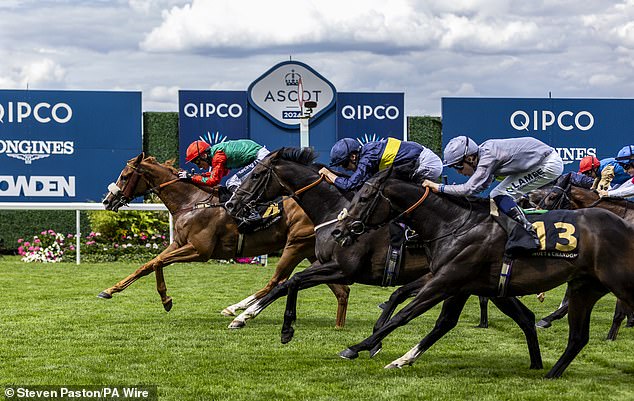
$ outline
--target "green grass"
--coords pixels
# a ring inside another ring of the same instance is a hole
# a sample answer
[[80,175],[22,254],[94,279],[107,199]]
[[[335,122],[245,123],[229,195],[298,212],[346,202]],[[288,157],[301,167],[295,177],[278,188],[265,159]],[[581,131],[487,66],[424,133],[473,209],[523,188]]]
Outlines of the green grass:
[[[0,258],[2,312],[0,320],[0,384],[109,385],[157,384],[161,400],[569,400],[633,400],[633,375],[634,330],[622,328],[618,342],[604,342],[611,320],[614,304],[612,295],[601,299],[593,315],[590,342],[559,380],[544,380],[544,376],[564,350],[567,337],[566,321],[555,322],[552,328],[538,332],[546,370],[531,372],[523,333],[494,307],[490,307],[490,329],[474,329],[480,315],[476,298],[470,299],[458,327],[433,347],[412,366],[401,370],[386,370],[382,367],[406,352],[430,330],[440,309],[436,308],[394,332],[384,342],[384,350],[371,360],[366,352],[354,362],[340,359],[336,353],[368,336],[380,310],[375,306],[386,299],[392,290],[358,285],[352,287],[347,324],[343,330],[334,330],[335,300],[325,285],[300,292],[295,339],[285,346],[278,342],[285,299],[278,301],[242,330],[227,330],[230,319],[219,315],[219,311],[263,286],[272,273],[272,267],[207,263],[169,266],[165,272],[169,295],[174,297],[174,308],[166,314],[156,293],[154,275],[144,278],[110,300],[97,299],[95,295],[132,272],[138,266],[122,263],[86,265],[62,264],[55,265],[25,264],[15,257]],[[563,293],[563,287],[550,292],[542,305],[533,296],[522,299],[540,318],[557,307]]]

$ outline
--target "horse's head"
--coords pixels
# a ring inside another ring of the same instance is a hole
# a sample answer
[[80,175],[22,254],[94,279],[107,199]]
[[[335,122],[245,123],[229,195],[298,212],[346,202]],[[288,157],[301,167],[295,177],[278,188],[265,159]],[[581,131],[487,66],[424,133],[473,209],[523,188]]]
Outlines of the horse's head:
[[552,210],[557,209],[569,209],[571,204],[570,196],[571,186],[571,173],[560,176],[547,191],[547,192],[539,202],[538,206],[542,209]]
[[251,209],[259,203],[275,200],[279,196],[293,194],[293,190],[288,186],[285,176],[295,174],[293,168],[293,162],[307,165],[312,163],[315,158],[315,154],[311,148],[298,149],[294,148],[282,148],[267,155],[248,175],[225,205],[226,210],[235,217],[243,217],[249,214]]
[[116,183],[111,183],[108,187],[108,193],[102,202],[105,206],[105,210],[117,211],[121,206],[125,206],[136,197],[145,194],[148,189],[148,180],[142,179],[142,169],[140,166],[145,154],[141,153],[136,158],[129,160],[123,170],[122,170]]
[[392,173],[391,168],[378,173],[364,184],[356,193],[348,209],[343,209],[339,216],[332,235],[337,243],[342,246],[346,246],[350,245],[362,234],[372,228],[376,228],[383,225],[388,222],[395,213],[388,198],[384,193],[384,188],[388,179]]

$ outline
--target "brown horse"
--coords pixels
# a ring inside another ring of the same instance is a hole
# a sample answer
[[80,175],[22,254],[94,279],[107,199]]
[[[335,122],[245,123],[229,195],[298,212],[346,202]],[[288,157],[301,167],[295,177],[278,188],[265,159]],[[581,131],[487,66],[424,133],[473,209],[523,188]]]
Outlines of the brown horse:
[[[632,307],[634,303],[634,242],[621,240],[634,238],[634,226],[608,211],[596,208],[557,212],[563,217],[576,217],[576,224],[567,226],[565,233],[554,233],[557,244],[559,239],[570,240],[570,230],[574,227],[578,234],[578,256],[571,259],[559,259],[547,257],[519,257],[514,261],[511,274],[503,269],[503,255],[507,238],[506,231],[490,216],[490,204],[488,200],[476,200],[432,193],[418,185],[390,177],[390,170],[377,174],[356,193],[346,217],[342,216],[333,233],[338,242],[345,245],[352,242],[370,227],[377,227],[396,217],[406,217],[427,245],[431,256],[430,270],[434,274],[412,301],[384,325],[363,341],[341,352],[340,356],[351,359],[357,357],[360,351],[370,350],[390,333],[449,297],[469,294],[492,296],[500,293],[501,286],[505,295],[514,296],[533,294],[548,290],[567,282],[570,289],[568,346],[546,377],[551,378],[559,377],[589,340],[590,315],[595,303],[609,291]],[[420,343],[387,367],[400,367],[412,364],[421,354]]]
[[[239,256],[254,256],[280,250],[282,253],[273,276],[265,287],[239,303],[224,310],[222,314],[232,314],[238,309],[244,309],[268,293],[278,284],[285,281],[300,262],[306,257],[311,263],[315,261],[315,237],[313,224],[300,207],[292,200],[286,200],[283,205],[283,216],[278,222],[263,230],[241,236],[238,231],[236,222],[226,211],[219,202],[217,190],[207,191],[193,184],[178,180],[177,171],[169,163],[159,164],[154,157],[144,158],[144,153],[130,160],[121,172],[116,183],[109,186],[109,193],[103,202],[107,210],[116,211],[134,198],[154,191],[174,217],[174,241],[165,250],[124,279],[100,293],[99,297],[109,299],[115,293],[122,291],[139,278],[155,272],[158,292],[166,311],[172,308],[172,298],[168,296],[163,274],[163,267],[176,262],[202,262],[212,259],[229,259]],[[338,303],[336,327],[343,327],[345,320],[349,290],[346,285],[328,285],[335,295]]]
[[[525,197],[526,205],[550,210],[557,209],[578,209],[595,207],[608,210],[634,225],[634,202],[619,198],[600,197],[596,191],[575,184],[578,180],[573,179],[573,172],[563,175],[551,185],[532,191]],[[627,316],[628,322],[626,327],[634,327],[634,312],[621,301],[617,300],[612,323],[606,339],[615,341],[623,321]],[[537,323],[538,327],[550,327],[550,321],[566,316],[568,306],[567,302],[562,302],[562,306],[546,318]]]

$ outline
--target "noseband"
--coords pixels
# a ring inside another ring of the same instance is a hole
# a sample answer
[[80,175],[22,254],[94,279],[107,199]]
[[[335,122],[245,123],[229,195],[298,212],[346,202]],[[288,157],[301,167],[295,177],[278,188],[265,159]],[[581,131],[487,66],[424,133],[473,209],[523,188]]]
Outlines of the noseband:
[[[379,228],[387,224],[391,221],[397,221],[403,217],[407,216],[424,202],[428,196],[430,191],[429,187],[426,188],[425,192],[417,202],[391,220],[389,218],[386,222],[374,225],[370,225],[368,222],[369,217],[374,211],[381,197],[389,204],[389,210],[395,210],[389,198],[384,195],[383,190],[383,182],[379,187],[369,182],[363,184],[367,185],[375,190],[375,195],[368,207],[363,210],[360,217],[351,222],[348,228],[353,235],[361,235],[369,229]],[[338,220],[341,221],[348,217],[355,218],[349,214],[345,207],[338,216]]]

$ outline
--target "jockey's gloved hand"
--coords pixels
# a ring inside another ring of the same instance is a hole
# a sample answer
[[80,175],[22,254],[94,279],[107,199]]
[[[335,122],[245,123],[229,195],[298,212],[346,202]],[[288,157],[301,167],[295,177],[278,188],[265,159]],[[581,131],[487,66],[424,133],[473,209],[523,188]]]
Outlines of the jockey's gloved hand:
[[180,180],[187,181],[191,181],[192,174],[184,170],[182,170],[178,172],[178,176]]

